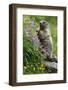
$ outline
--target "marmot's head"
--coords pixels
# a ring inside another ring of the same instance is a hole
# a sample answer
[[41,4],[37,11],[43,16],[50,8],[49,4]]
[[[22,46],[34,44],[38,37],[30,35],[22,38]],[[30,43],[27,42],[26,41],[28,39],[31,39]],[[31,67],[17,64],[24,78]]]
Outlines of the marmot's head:
[[41,20],[40,23],[40,30],[44,30],[48,28],[48,22],[44,20]]

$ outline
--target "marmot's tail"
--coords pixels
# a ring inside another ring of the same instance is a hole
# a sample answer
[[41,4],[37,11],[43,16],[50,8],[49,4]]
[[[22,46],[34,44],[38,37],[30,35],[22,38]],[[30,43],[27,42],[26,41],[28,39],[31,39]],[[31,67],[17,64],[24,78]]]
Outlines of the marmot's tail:
[[48,61],[57,63],[58,61],[56,57],[48,58],[48,57],[44,60]]

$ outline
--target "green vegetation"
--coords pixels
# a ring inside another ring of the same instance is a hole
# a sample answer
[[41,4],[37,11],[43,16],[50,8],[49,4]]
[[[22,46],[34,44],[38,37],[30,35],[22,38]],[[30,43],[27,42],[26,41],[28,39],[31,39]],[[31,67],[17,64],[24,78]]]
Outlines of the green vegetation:
[[[44,57],[37,46],[34,44],[31,38],[31,37],[28,36],[28,33],[25,32],[27,31],[23,32],[23,54],[24,52],[23,57],[23,74],[37,74],[48,73],[45,71],[47,71],[44,64],[40,63],[42,62],[40,61],[44,59]],[[48,21],[51,34],[53,41],[53,51],[52,51],[54,55],[58,56],[57,55],[57,17],[51,16],[26,16],[28,15],[23,16],[24,19],[23,24],[24,28],[22,29],[27,30],[31,29],[31,31],[34,35],[36,31],[39,26],[39,24],[40,20],[44,20]],[[35,23],[35,24],[32,28],[29,23],[32,19]]]
[[24,58],[23,65],[24,63],[24,67],[23,71],[24,69],[24,74],[30,74],[34,73],[32,74],[37,73],[44,73],[45,68],[43,64],[41,64],[41,59],[43,59],[43,57],[40,51],[39,49],[38,51],[38,47],[34,45],[29,37],[28,38],[24,32],[24,42],[23,49],[24,53],[23,60]]

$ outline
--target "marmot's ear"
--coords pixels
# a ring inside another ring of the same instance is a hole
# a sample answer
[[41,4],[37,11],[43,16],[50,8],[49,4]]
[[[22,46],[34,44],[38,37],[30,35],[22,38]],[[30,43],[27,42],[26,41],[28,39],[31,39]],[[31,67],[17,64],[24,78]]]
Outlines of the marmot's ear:
[[36,30],[36,32],[39,32],[39,30]]
[[41,29],[37,28],[36,32],[40,32],[38,31]]

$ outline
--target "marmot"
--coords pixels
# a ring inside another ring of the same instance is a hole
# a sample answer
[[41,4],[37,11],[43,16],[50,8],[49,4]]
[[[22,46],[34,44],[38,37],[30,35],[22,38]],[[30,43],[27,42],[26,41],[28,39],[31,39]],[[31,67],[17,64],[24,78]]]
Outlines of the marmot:
[[37,29],[37,34],[40,44],[42,53],[43,53],[47,56],[45,57],[52,58],[52,39],[48,26],[49,28],[48,22],[44,20],[40,21],[40,27],[38,31]]

